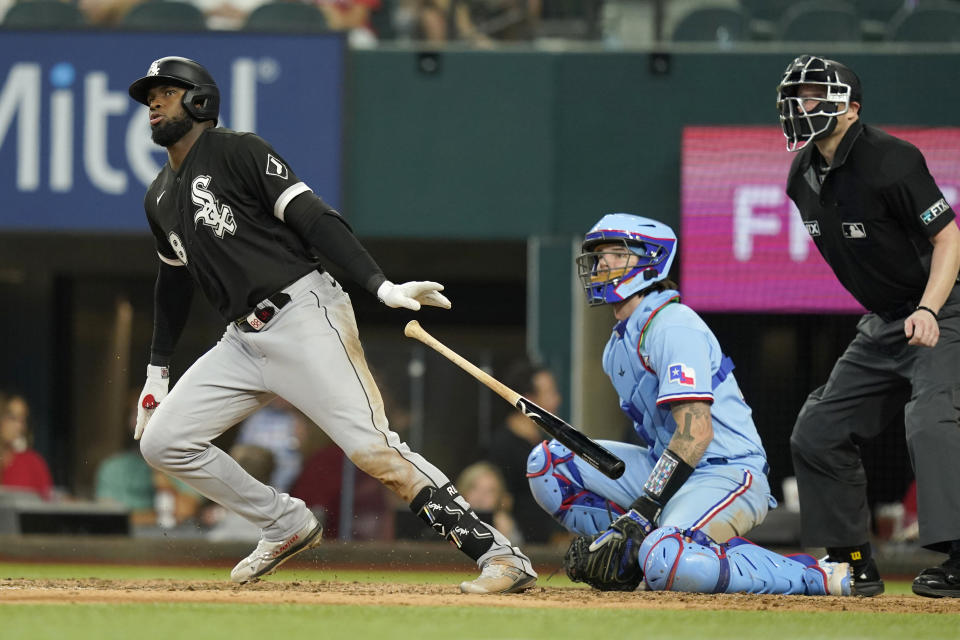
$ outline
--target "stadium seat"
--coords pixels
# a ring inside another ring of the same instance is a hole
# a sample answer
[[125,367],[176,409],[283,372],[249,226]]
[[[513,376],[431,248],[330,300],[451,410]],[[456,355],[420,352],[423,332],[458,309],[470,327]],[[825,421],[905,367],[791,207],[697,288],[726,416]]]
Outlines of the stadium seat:
[[394,40],[397,36],[397,30],[394,21],[394,12],[397,10],[398,0],[381,0],[380,7],[370,12],[370,27],[380,41],[385,41]]
[[922,5],[914,9],[901,11],[892,19],[887,32],[887,40],[903,42],[960,42],[960,7],[947,5],[935,6],[926,6]]
[[889,23],[895,14],[905,6],[905,0],[855,0],[855,7],[861,22],[861,30],[864,35],[864,39],[874,41],[881,40],[885,38]]
[[788,8],[795,3],[791,0],[740,0],[739,5],[745,12],[749,13],[751,17],[764,20],[779,21]]
[[75,3],[56,0],[22,0],[10,7],[3,19],[2,26],[6,28],[21,29],[43,29],[76,28],[84,25],[85,19]]
[[751,39],[755,40],[768,41],[775,37],[777,26],[787,9],[793,4],[793,0],[740,0],[739,4],[742,10],[750,16],[751,20],[750,25]]
[[749,18],[745,13],[734,8],[716,7],[707,7],[691,11],[678,22],[672,34],[672,40],[678,42],[715,42],[721,44],[749,40]]
[[603,0],[543,0],[540,17],[536,27],[536,37],[543,38],[564,38],[582,40],[596,40],[602,37],[601,17],[603,9]]
[[243,27],[244,31],[279,32],[305,32],[312,33],[330,31],[326,19],[322,12],[316,6],[294,1],[277,1],[259,6],[250,13]]
[[139,4],[135,5],[126,13],[121,21],[121,27],[125,29],[167,31],[176,30],[199,31],[206,30],[206,19],[203,13],[196,5],[176,0],[147,0]]
[[853,6],[844,2],[814,1],[795,4],[782,18],[777,36],[779,40],[794,42],[857,42],[862,40],[859,17]]
[[907,4],[907,0],[855,0],[855,7],[859,15],[862,19],[866,19],[887,22],[899,11]]

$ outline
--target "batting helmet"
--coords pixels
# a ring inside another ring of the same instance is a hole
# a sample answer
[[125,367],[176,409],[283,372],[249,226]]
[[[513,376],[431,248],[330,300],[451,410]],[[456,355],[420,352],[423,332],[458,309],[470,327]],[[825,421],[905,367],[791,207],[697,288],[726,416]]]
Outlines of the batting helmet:
[[129,94],[134,100],[149,106],[147,98],[150,89],[156,86],[168,84],[188,89],[181,100],[186,111],[197,121],[218,120],[220,97],[219,89],[209,72],[199,63],[183,57],[170,56],[156,60],[150,65],[147,75],[133,82],[129,88]]
[[[583,252],[577,259],[578,273],[585,290],[588,304],[592,306],[620,302],[641,291],[656,282],[667,278],[675,253],[677,237],[669,226],[654,220],[624,213],[604,215],[586,235],[582,247]],[[595,247],[606,244],[622,244],[637,260],[621,268],[601,268],[600,258],[604,253],[596,252]]]
[[[838,116],[848,113],[850,102],[862,102],[862,92],[859,79],[853,71],[839,62],[816,56],[802,55],[793,60],[786,68],[778,88],[777,106],[780,123],[787,141],[787,150],[797,151],[810,141],[821,139],[830,135],[836,127]],[[803,104],[810,98],[800,98],[797,93],[801,85],[815,85],[823,87],[825,96],[818,98],[817,106],[811,111],[807,111]]]

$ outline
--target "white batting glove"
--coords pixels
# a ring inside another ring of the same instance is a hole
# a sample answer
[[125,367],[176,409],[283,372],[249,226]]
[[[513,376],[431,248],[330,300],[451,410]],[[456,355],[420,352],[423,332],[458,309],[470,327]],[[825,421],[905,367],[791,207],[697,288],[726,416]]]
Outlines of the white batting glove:
[[380,301],[389,307],[396,308],[402,307],[416,311],[420,309],[422,305],[427,305],[450,309],[451,305],[450,301],[440,293],[445,288],[441,284],[429,281],[413,281],[400,284],[395,284],[387,280],[382,283],[377,291],[377,296]]
[[169,378],[168,368],[151,365],[148,365],[146,382],[138,400],[137,411],[137,418],[134,435],[135,441],[140,439],[147,423],[160,403],[168,394]]

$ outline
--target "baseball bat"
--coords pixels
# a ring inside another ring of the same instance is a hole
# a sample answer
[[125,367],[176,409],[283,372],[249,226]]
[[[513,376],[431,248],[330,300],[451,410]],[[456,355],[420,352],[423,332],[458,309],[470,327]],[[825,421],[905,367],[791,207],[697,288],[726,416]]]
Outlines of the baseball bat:
[[499,395],[533,421],[547,433],[602,473],[612,479],[618,479],[625,471],[625,463],[611,452],[558,417],[552,414],[510,388],[461,356],[439,341],[422,328],[418,321],[412,320],[405,325],[404,334],[408,337],[416,339],[435,350],[471,375],[480,382]]

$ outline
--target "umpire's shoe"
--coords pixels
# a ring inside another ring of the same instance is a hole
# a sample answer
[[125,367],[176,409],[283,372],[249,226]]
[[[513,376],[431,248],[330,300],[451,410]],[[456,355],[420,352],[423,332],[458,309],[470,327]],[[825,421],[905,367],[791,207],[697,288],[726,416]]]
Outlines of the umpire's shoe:
[[960,598],[960,561],[948,560],[942,566],[925,569],[919,574],[912,584],[912,591],[920,596],[939,598],[946,597]]
[[483,568],[480,576],[474,580],[461,583],[460,588],[463,593],[474,594],[503,594],[521,592],[534,586],[536,582],[536,576],[528,574],[522,569],[514,565],[509,557],[499,558],[490,559]]
[[881,577],[876,563],[874,559],[870,558],[866,565],[858,567],[851,567],[853,578],[852,594],[857,596],[870,597],[882,594],[885,590],[884,583]]
[[236,583],[243,584],[256,580],[265,575],[272,573],[282,564],[298,553],[319,545],[322,539],[322,527],[316,518],[311,514],[308,522],[303,528],[284,540],[276,542],[271,542],[261,539],[254,551],[235,566],[231,573],[231,580]]

